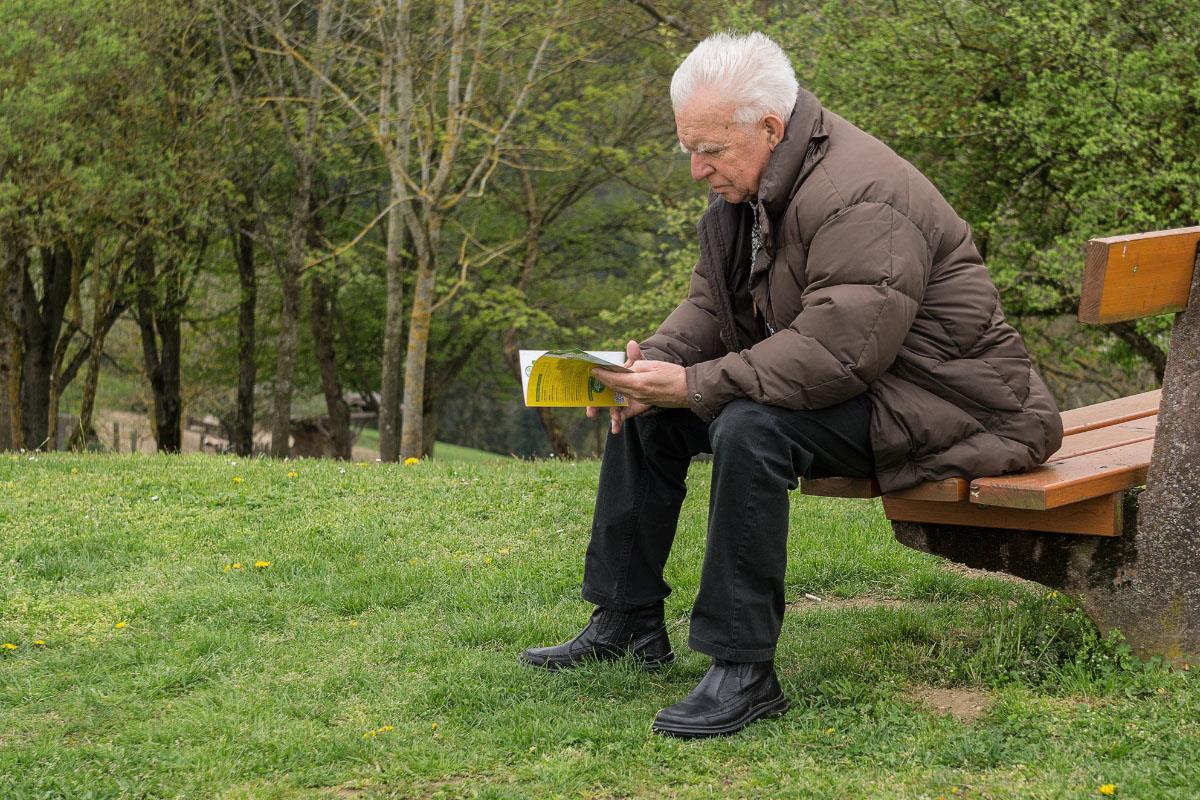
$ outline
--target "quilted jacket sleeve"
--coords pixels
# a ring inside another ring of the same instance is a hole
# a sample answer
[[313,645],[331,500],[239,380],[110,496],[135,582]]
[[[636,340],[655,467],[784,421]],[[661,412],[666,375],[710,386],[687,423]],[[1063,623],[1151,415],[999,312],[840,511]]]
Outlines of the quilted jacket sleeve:
[[808,253],[800,314],[786,327],[750,348],[687,368],[689,404],[700,417],[709,421],[731,400],[745,396],[760,403],[795,409],[816,409],[840,403],[865,391],[893,362],[918,311],[933,258],[924,235],[912,221],[887,203],[866,202],[848,207],[826,220],[813,237]]
[[714,305],[711,287],[697,264],[692,273],[687,298],[666,318],[653,335],[640,343],[644,358],[650,360],[667,361],[686,366],[703,362],[717,357],[727,351],[720,337],[720,325]]

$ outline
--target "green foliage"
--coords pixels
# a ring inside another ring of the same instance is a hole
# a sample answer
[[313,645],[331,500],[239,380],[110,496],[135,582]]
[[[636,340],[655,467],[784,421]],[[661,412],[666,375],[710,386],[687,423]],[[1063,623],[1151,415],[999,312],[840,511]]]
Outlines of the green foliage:
[[651,217],[660,221],[651,245],[639,252],[635,273],[645,276],[637,289],[622,299],[616,309],[601,311],[600,318],[615,333],[607,344],[621,350],[630,338],[642,339],[652,333],[667,315],[685,298],[698,255],[695,227],[707,204],[706,198],[698,193],[671,207],[660,201],[653,203],[648,212]]
[[[1036,0],[1000,4],[979,0],[951,4],[922,0],[910,3],[828,3],[773,26],[796,58],[800,78],[832,109],[881,138],[925,172],[970,223],[1010,313],[1028,327],[1035,317],[1073,314],[1077,301],[1084,243],[1094,237],[1197,224],[1200,213],[1200,5],[1169,0],[1130,4],[1105,0],[1076,3]],[[1160,326],[1149,325],[1142,330],[1165,348]],[[1042,357],[1053,363],[1060,358],[1043,345]],[[1061,346],[1062,334],[1047,333],[1051,346]]]

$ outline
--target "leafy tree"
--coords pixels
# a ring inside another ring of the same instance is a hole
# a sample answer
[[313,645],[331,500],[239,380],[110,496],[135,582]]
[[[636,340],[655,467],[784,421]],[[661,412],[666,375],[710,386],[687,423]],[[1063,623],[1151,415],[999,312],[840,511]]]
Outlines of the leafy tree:
[[[1073,373],[1064,363],[1063,332],[1053,321],[1076,310],[1084,242],[1096,236],[1197,224],[1200,212],[1200,7],[1196,3],[1158,0],[1129,4],[1110,0],[993,2],[989,0],[918,0],[902,4],[887,2],[823,3],[807,13],[777,23],[774,29],[795,56],[802,80],[831,108],[878,135],[930,175],[972,227],[1003,296],[1007,312],[1021,319],[1022,329],[1040,348],[1041,360],[1076,380],[1097,374],[1096,356],[1112,348],[1084,338],[1089,353],[1076,354],[1082,365]],[[1110,332],[1161,374],[1165,341],[1155,323],[1111,325]]]

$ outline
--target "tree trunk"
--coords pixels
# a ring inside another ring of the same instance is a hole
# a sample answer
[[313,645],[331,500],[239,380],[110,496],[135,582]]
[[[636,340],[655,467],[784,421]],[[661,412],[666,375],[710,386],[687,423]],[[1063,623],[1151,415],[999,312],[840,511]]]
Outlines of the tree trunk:
[[424,399],[430,327],[433,305],[435,273],[431,260],[433,256],[429,254],[419,260],[410,322],[405,364],[401,454],[401,458],[420,457],[425,453],[424,440]]
[[238,369],[236,413],[232,444],[235,452],[242,457],[249,456],[253,453],[254,408],[254,393],[257,367],[255,355],[256,342],[255,323],[257,296],[257,281],[254,259],[254,243],[250,233],[252,220],[243,219],[238,222],[233,235],[234,252],[238,267],[240,292],[239,301],[238,336]]
[[49,436],[50,387],[53,359],[60,337],[70,292],[73,258],[70,249],[61,244],[55,248],[41,249],[42,295],[40,299],[27,270],[23,270],[18,279],[22,281],[22,304],[23,358],[20,409],[24,447],[31,450],[45,447]]
[[310,208],[312,188],[312,163],[298,156],[296,185],[288,236],[288,250],[280,267],[282,298],[276,367],[272,427],[271,456],[277,458],[288,457],[291,422],[291,407],[293,391],[298,322],[300,307],[300,275],[303,268],[306,242],[311,216]]
[[349,409],[343,395],[343,390],[338,371],[332,322],[334,299],[334,294],[319,274],[314,274],[311,283],[311,322],[315,353],[319,368],[329,421],[330,439],[334,458],[349,460],[351,456],[351,441],[349,425]]
[[[543,222],[532,180],[527,171],[521,174],[527,222],[527,229],[522,267],[516,287],[523,293],[527,291],[540,256],[540,237]],[[576,455],[552,408],[538,407],[538,416],[555,456],[561,459],[574,459]],[[502,354],[508,368],[516,378],[519,387],[522,383],[522,378],[516,327],[513,323],[506,331],[502,341]]]
[[[161,342],[160,365],[162,388],[161,398],[156,395],[155,401],[157,417],[158,452],[181,453],[182,445],[181,346],[181,307],[174,298],[161,313],[157,325]],[[178,275],[171,275],[172,281],[178,280]],[[175,294],[176,286],[172,286],[172,293]]]
[[8,236],[0,236],[0,450],[17,449],[23,445],[20,392],[22,380],[23,342],[21,331],[21,281],[25,268],[17,243]]
[[135,250],[133,270],[137,284],[136,316],[142,340],[144,369],[152,391],[154,406],[153,429],[158,452],[180,452],[182,445],[181,354],[181,300],[179,268],[173,265],[157,276],[153,244],[144,238]]
[[[537,411],[539,420],[546,433],[551,447],[556,457],[563,459],[575,459],[575,453],[565,432],[562,428],[551,408],[539,407]],[[517,345],[515,328],[510,328],[502,345],[502,354],[506,365],[512,374],[516,376],[519,388],[522,379],[519,352]]]
[[[404,340],[403,321],[404,302],[403,293],[403,262],[402,255],[405,227],[399,206],[394,204],[388,215],[386,269],[387,282],[386,307],[381,376],[381,391],[379,415],[379,435],[380,457],[383,462],[397,462],[400,452],[400,424],[402,357]],[[396,203],[398,193],[404,189],[394,178],[390,202]]]
[[276,366],[270,454],[276,458],[288,457],[290,450],[290,428],[298,318],[300,299],[300,291],[298,277],[291,269],[285,268],[281,274],[282,297]]
[[68,449],[78,451],[87,450],[87,433],[92,427],[92,418],[100,371],[100,362],[103,351],[103,337],[97,337],[92,340],[89,351],[78,427],[72,432]]
[[[93,319],[91,336],[87,349],[87,369],[79,417],[80,423],[72,435],[70,448],[76,450],[86,449],[87,435],[93,428],[93,415],[103,352],[107,334],[118,316],[123,312],[125,306],[117,294],[121,278],[121,268],[116,264],[110,264],[102,287],[99,262],[92,274]],[[118,443],[114,435],[114,450]]]

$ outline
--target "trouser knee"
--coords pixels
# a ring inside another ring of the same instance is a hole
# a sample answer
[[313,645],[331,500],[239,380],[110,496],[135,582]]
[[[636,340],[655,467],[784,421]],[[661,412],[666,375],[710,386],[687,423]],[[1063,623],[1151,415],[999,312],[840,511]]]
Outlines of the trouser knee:
[[709,437],[714,453],[727,452],[744,449],[756,450],[764,444],[776,441],[782,446],[782,437],[778,436],[778,431],[775,419],[766,407],[749,400],[739,399],[728,404],[721,412],[710,426]]

